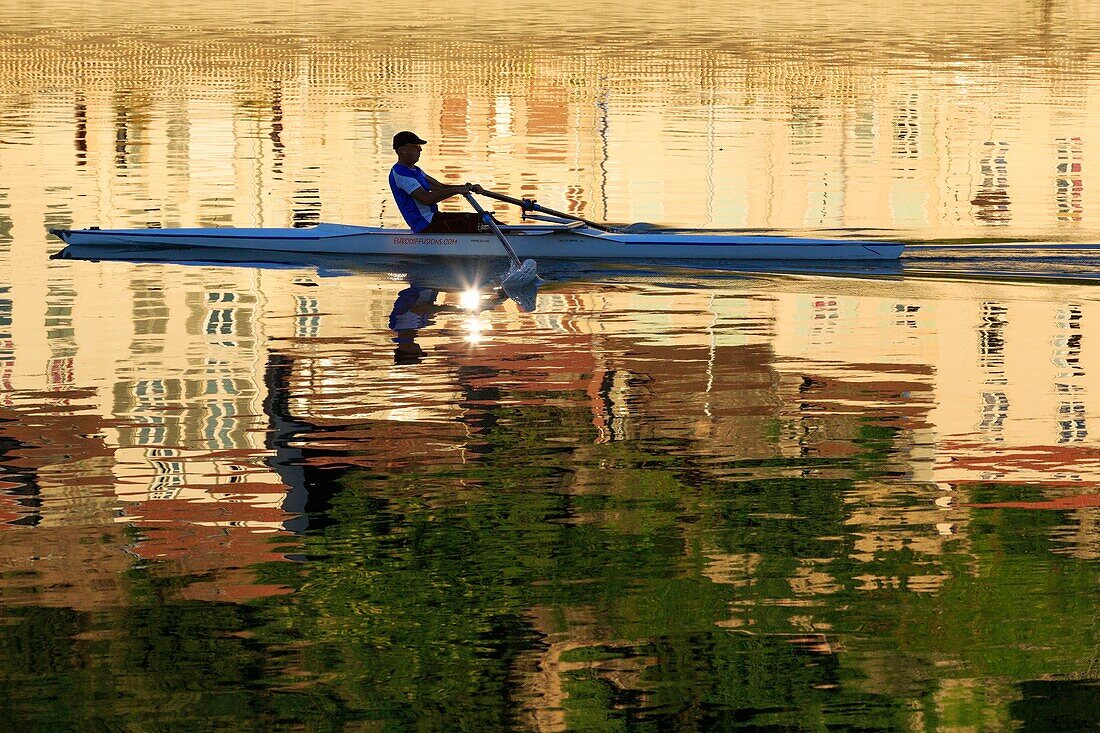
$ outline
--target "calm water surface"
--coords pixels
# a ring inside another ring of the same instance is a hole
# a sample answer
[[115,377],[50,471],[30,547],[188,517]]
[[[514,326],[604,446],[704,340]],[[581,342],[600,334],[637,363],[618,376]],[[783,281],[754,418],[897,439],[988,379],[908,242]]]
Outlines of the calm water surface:
[[[0,611],[0,718],[20,730],[1098,730],[1100,520],[1100,314],[1096,120],[1100,114],[1100,8],[1087,2],[779,2],[757,7],[728,3],[458,3],[411,13],[375,3],[195,3],[136,11],[130,2],[0,2]],[[306,226],[319,221],[399,225],[385,182],[390,135],[408,127],[429,139],[422,165],[440,178],[477,181],[598,219],[679,226],[872,235],[918,244],[896,267],[739,270],[647,263],[602,268],[547,261],[533,310],[492,286],[503,265],[388,261],[138,262],[135,255],[57,261],[53,226]]]

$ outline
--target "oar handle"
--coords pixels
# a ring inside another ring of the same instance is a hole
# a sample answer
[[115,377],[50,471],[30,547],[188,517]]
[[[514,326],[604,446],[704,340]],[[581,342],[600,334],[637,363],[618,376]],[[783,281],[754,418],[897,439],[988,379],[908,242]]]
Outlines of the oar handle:
[[482,188],[479,193],[488,197],[518,206],[525,211],[535,210],[547,214],[582,222],[588,226],[598,230],[608,232],[612,230],[606,225],[593,222],[575,215],[558,211],[541,206],[533,199],[519,199]]
[[480,192],[484,196],[491,198],[515,205],[528,210],[537,206],[533,199],[518,199],[482,188]]
[[462,194],[483,220],[487,222],[494,233],[505,249],[515,267],[519,269],[521,262],[501,230],[493,219],[491,215],[487,215],[485,211],[471,193],[467,192]]

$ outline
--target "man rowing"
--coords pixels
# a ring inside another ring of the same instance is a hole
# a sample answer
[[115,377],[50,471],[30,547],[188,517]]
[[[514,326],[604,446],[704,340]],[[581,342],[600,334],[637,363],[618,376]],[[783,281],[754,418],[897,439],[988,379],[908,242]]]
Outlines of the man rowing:
[[393,137],[393,147],[398,157],[389,174],[389,184],[402,216],[413,231],[419,233],[475,233],[481,230],[481,216],[474,212],[440,212],[436,204],[450,197],[470,192],[480,193],[482,188],[478,184],[445,185],[425,173],[417,164],[425,141],[410,131],[401,131]]

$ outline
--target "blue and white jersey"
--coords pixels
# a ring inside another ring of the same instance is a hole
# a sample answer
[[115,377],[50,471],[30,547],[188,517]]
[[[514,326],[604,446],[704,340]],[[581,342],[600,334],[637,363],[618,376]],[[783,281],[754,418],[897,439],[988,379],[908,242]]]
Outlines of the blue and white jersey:
[[402,216],[414,232],[419,232],[428,227],[434,215],[438,210],[437,206],[422,204],[410,195],[414,191],[418,188],[422,188],[426,191],[431,191],[430,185],[423,171],[418,167],[409,167],[397,162],[391,169],[389,176],[389,184]]
[[[431,325],[430,313],[437,295],[438,291],[417,286],[411,286],[400,291],[389,316],[389,328],[396,332],[408,330],[417,330]],[[420,313],[416,310],[418,306],[423,306]]]

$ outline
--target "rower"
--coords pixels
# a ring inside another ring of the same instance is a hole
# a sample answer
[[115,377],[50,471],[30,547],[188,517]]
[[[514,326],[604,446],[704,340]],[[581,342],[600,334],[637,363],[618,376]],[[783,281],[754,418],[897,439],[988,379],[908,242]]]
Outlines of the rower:
[[482,230],[481,216],[475,212],[440,212],[437,206],[439,202],[456,195],[482,191],[477,184],[446,185],[426,174],[417,164],[425,141],[411,131],[401,131],[393,137],[393,147],[398,157],[389,174],[389,184],[402,216],[413,231],[419,233],[476,233]]

